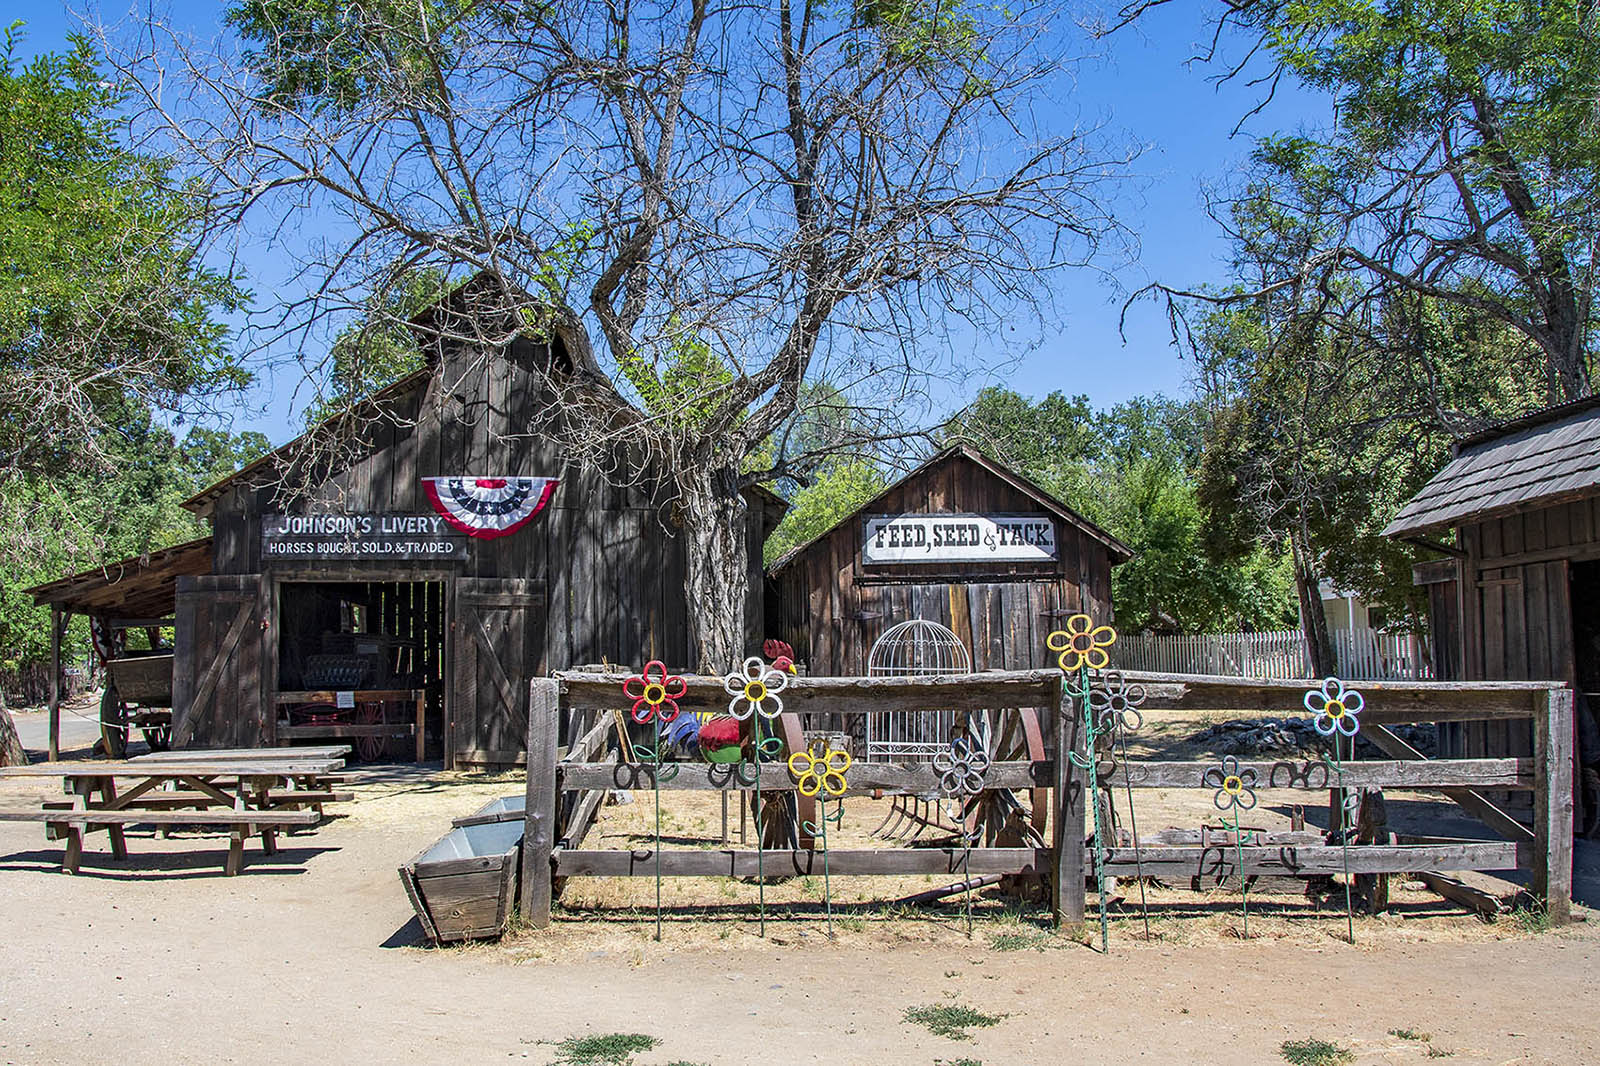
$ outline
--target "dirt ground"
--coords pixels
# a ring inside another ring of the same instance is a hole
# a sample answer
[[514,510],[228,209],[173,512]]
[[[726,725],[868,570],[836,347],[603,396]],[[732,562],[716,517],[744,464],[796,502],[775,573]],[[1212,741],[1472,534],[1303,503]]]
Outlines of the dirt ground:
[[[934,910],[894,906],[893,898],[932,886],[932,878],[834,879],[834,941],[828,939],[819,877],[768,886],[766,937],[758,935],[756,885],[709,879],[668,880],[664,939],[654,941],[653,881],[572,880],[553,929],[462,948],[424,948],[395,868],[447,829],[450,818],[522,787],[520,777],[487,778],[405,768],[365,770],[354,801],[317,831],[290,835],[270,859],[253,847],[243,876],[222,877],[223,836],[129,834],[130,860],[113,863],[97,836],[77,878],[58,873],[59,851],[37,824],[0,823],[0,1063],[394,1061],[559,1061],[558,1041],[589,1034],[646,1033],[661,1043],[631,1059],[640,1066],[698,1063],[942,1064],[1280,1062],[1283,1042],[1320,1038],[1350,1049],[1356,1063],[1586,1063],[1600,1060],[1600,1019],[1593,991],[1600,976],[1600,920],[1549,932],[1527,917],[1484,923],[1416,886],[1396,886],[1394,914],[1356,919],[1356,945],[1344,943],[1343,895],[1310,900],[1299,889],[1251,894],[1250,940],[1241,939],[1237,888],[1151,887],[1152,937],[1144,939],[1136,886],[1127,885],[1103,955],[1095,928],[1051,934],[1037,909],[982,895],[970,939],[959,899]],[[666,805],[664,834],[715,840],[721,833],[716,797],[677,796]],[[998,1021],[957,1041],[905,1020],[908,1008],[966,1004]],[[651,828],[650,793],[608,808],[589,846],[620,847]],[[835,844],[861,846],[882,819],[886,803],[850,800]],[[1205,813],[1182,794],[1169,807],[1140,798],[1140,830],[1197,823]],[[0,782],[0,807],[31,806],[49,790],[43,784]],[[1265,829],[1287,824],[1288,798],[1265,792],[1255,822]]]

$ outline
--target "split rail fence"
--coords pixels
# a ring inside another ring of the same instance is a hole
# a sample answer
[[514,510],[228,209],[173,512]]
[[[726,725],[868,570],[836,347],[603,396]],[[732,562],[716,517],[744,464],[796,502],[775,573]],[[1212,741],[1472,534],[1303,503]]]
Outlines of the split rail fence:
[[[1570,689],[1548,682],[1457,683],[1388,681],[1363,683],[1362,733],[1390,759],[1345,763],[1343,788],[1430,789],[1444,793],[1505,838],[1501,840],[1420,839],[1349,846],[1350,874],[1529,869],[1532,889],[1557,924],[1568,921],[1571,891],[1573,703]],[[1056,923],[1083,921],[1093,844],[1085,838],[1085,778],[1068,754],[1084,755],[1082,720],[1054,671],[1020,671],[923,678],[796,678],[786,687],[779,729],[789,751],[800,748],[802,714],[849,715],[934,708],[963,711],[1033,708],[1047,738],[1042,758],[994,762],[984,780],[988,789],[1028,790],[1049,808],[1047,847],[897,847],[829,850],[828,869],[835,875],[1041,875],[1049,884]],[[532,681],[521,896],[521,913],[535,928],[548,925],[556,885],[572,876],[655,876],[653,849],[607,850],[583,847],[608,790],[653,788],[654,764],[623,761],[607,747],[624,676],[569,673]],[[1345,849],[1292,834],[1266,835],[1239,849],[1215,832],[1148,833],[1138,847],[1118,845],[1105,852],[1107,872],[1118,877],[1219,878],[1238,875],[1323,876],[1345,872]],[[1126,680],[1146,687],[1146,708],[1285,710],[1297,707],[1309,682],[1123,671]],[[1387,728],[1402,723],[1531,719],[1536,751],[1532,759],[1426,759]],[[821,873],[824,855],[802,836],[797,847],[661,849],[660,873],[669,876],[780,876]],[[855,762],[848,772],[849,792],[927,795],[938,791],[937,777],[928,763]],[[1200,788],[1212,762],[1131,761],[1101,775],[1099,787]],[[1322,761],[1242,761],[1257,772],[1261,787],[1318,793],[1338,787]],[[750,792],[755,782],[727,766],[681,762],[660,789]],[[728,700],[720,678],[689,677],[683,711],[723,711]],[[1535,823],[1530,830],[1484,797],[1482,789],[1533,791]],[[782,760],[758,768],[763,793],[793,792],[796,786]],[[799,820],[814,820],[805,798],[796,796]]]

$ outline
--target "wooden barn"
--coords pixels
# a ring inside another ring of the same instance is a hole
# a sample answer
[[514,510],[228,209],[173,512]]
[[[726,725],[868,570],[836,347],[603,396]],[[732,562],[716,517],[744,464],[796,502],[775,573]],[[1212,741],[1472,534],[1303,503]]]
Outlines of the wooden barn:
[[[1594,822],[1595,765],[1600,762],[1600,734],[1595,725],[1600,699],[1600,396],[1537,411],[1457,443],[1451,460],[1398,513],[1384,534],[1448,556],[1415,566],[1415,581],[1428,589],[1436,676],[1443,680],[1557,680],[1575,685],[1579,758],[1589,771],[1577,773],[1579,826]],[[1441,726],[1441,757],[1471,757],[1533,754],[1527,724],[1483,722]],[[1454,544],[1442,541],[1453,530]]]
[[[208,573],[172,575],[166,588],[174,614],[173,746],[246,747],[353,737],[386,757],[442,757],[448,765],[507,765],[525,760],[529,678],[576,666],[607,663],[637,667],[654,657],[679,670],[693,665],[692,633],[683,592],[685,554],[667,509],[646,485],[621,488],[598,471],[570,464],[536,428],[546,413],[536,371],[569,366],[562,342],[521,335],[500,351],[436,344],[426,367],[195,496],[185,504],[212,525]],[[761,643],[761,545],[784,511],[783,501],[765,490],[748,490],[753,581],[747,611],[751,649]],[[443,317],[471,293],[469,284],[428,314]],[[434,324],[428,336],[455,336],[468,332]]]
[[769,569],[767,629],[791,644],[812,675],[857,676],[869,674],[869,655],[876,639],[894,624],[921,618],[948,626],[969,651],[973,670],[1041,668],[1053,663],[1045,639],[1071,615],[1083,612],[1100,624],[1112,621],[1111,568],[1131,557],[1131,550],[1032,483],[965,444],[943,450],[823,534],[778,559]]

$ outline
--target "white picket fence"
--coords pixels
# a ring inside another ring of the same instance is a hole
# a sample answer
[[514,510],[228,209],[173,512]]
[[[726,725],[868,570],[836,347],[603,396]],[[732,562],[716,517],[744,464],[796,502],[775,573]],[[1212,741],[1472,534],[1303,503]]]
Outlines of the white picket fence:
[[[1249,633],[1182,635],[1133,634],[1120,637],[1113,651],[1113,665],[1132,670],[1285,679],[1310,677],[1312,670],[1300,629]],[[1415,634],[1387,633],[1367,628],[1331,632],[1341,677],[1348,680],[1425,680],[1433,678],[1432,665],[1424,641]]]

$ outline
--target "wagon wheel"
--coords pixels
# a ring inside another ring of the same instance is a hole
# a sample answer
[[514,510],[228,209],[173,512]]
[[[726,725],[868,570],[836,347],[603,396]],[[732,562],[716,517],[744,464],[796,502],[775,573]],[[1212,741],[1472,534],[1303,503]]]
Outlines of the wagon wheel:
[[[990,755],[996,761],[1027,761],[1037,763],[1046,759],[1046,751],[1038,714],[1034,708],[1019,708],[1015,719],[1008,716]],[[1050,806],[1050,791],[1046,786],[1027,789],[1029,805],[1028,823],[1035,834],[1044,839]]]
[[[389,738],[381,736],[360,736],[354,739],[358,756],[362,762],[374,762],[386,753]],[[378,724],[383,720],[383,703],[364,701],[358,705],[355,717],[356,722],[363,725]]]
[[154,722],[150,724],[140,726],[141,733],[152,752],[166,751],[170,748],[171,734],[171,721],[170,717],[164,722]]
[[113,683],[108,676],[102,695],[100,708],[101,742],[109,758],[122,759],[126,756],[128,725],[128,707],[121,700]]

